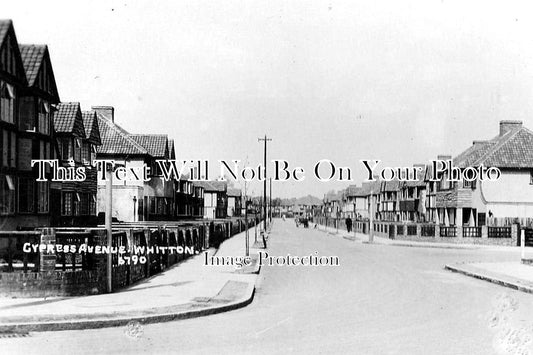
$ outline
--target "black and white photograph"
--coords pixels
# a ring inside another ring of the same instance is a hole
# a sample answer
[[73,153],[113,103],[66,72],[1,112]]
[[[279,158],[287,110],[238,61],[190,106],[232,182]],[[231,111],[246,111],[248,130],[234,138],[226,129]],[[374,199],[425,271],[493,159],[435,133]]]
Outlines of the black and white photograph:
[[435,0],[158,0],[0,0],[0,354],[425,354],[533,355],[533,4],[527,1]]

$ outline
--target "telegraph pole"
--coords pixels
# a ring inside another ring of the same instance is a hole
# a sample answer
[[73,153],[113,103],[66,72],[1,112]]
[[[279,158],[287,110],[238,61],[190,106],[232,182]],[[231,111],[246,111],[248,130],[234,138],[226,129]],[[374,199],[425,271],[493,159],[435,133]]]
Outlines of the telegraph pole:
[[373,206],[373,185],[370,192],[369,215],[369,234],[368,241],[369,243],[373,243],[374,238],[373,231],[373,221],[374,217]]
[[[107,239],[107,246],[111,251],[113,234],[112,231],[112,197],[113,165],[109,166],[104,163],[104,169],[106,169],[106,187],[105,194],[106,192],[105,211],[105,224]],[[107,276],[107,289],[108,293],[112,293],[113,290],[112,285],[112,254],[108,252],[107,259],[107,268],[106,272]]]
[[270,180],[269,197],[269,220],[271,224],[272,222],[272,178],[268,179]]
[[246,227],[245,236],[245,256],[249,256],[249,236],[248,217],[248,206],[247,189],[247,185],[246,180],[244,186],[245,190],[245,194],[244,198],[245,206],[245,229]]
[[265,133],[264,138],[258,138],[258,142],[263,141],[264,141],[264,187],[263,202],[264,200],[263,206],[264,220],[263,229],[266,233],[267,223],[267,205],[266,201],[267,189],[267,143],[268,141],[272,141],[272,139],[267,137]]

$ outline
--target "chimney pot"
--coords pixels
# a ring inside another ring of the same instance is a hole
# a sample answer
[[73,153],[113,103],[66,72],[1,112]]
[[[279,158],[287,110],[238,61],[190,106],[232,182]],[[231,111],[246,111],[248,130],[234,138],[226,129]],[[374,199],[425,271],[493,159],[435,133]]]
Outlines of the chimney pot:
[[109,120],[114,123],[114,107],[112,106],[93,106],[90,108],[103,116]]
[[504,121],[500,121],[500,128],[499,135],[500,137],[512,130],[520,129],[522,126],[523,121],[509,120],[502,120]]

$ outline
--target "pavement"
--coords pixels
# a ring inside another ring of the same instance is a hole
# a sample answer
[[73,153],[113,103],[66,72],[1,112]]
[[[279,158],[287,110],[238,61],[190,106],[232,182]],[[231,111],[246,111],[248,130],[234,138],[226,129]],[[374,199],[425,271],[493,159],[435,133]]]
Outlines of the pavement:
[[[465,262],[445,264],[444,268],[448,270],[503,286],[528,293],[533,293],[533,265],[528,265],[521,263],[520,258],[515,261],[509,262]],[[409,247],[432,248],[473,250],[478,249],[490,251],[496,251],[507,252],[520,250],[519,247],[499,246],[495,246],[472,244],[437,243],[427,242],[409,241],[393,240],[386,238],[374,236],[374,244]],[[349,233],[344,230],[339,230],[329,227],[320,226],[316,228],[331,235],[336,235],[346,239],[363,243],[369,243],[367,235],[360,233]],[[533,256],[533,248],[528,248],[528,255]]]
[[533,294],[533,266],[523,264],[519,262],[477,262],[473,263],[466,263],[446,264],[445,269],[463,274],[472,277],[491,282],[503,286],[515,289],[521,291]]
[[[75,297],[20,298],[0,297],[0,333],[38,331],[85,329],[146,323],[160,322],[204,316],[227,311],[243,307],[252,302],[260,267],[257,258],[258,249],[252,246],[249,251],[253,261],[252,265],[239,269],[231,265],[205,265],[206,256],[202,253],[172,267],[159,274],[139,282],[132,286],[110,294]],[[245,252],[245,231],[225,241],[218,249],[211,248],[207,252],[209,256],[243,256]],[[253,229],[250,235],[251,243],[254,237]]]

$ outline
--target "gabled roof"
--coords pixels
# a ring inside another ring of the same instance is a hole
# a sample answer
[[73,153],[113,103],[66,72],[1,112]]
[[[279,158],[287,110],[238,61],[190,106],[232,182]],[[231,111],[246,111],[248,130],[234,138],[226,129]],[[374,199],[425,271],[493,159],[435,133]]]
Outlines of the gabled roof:
[[101,145],[101,140],[98,122],[95,111],[82,111],[82,117],[84,125],[86,136],[87,141],[93,144],[97,145]]
[[342,199],[343,193],[342,191],[337,192],[333,191],[331,191],[327,193],[324,198],[324,202],[338,201]]
[[482,165],[487,167],[510,168],[533,168],[533,132],[526,128],[521,126],[521,121],[519,125],[501,135],[499,135],[489,141],[477,142],[460,154],[453,160],[454,164],[460,167],[464,167],[471,166],[476,167]]
[[385,181],[383,184],[383,191],[387,192],[391,192],[398,191],[400,185],[398,180],[392,180],[390,181]]
[[[8,38],[11,38],[11,48],[13,49],[13,53],[15,65],[15,73],[9,73],[19,80],[25,85],[27,84],[26,76],[21,56],[20,51],[13,24],[11,20],[0,20],[0,55],[4,54],[2,53],[6,48],[6,43]],[[0,71],[4,68],[0,67]]]
[[54,126],[56,133],[68,133],[76,135],[84,138],[86,137],[81,111],[79,102],[69,102],[67,103],[60,103],[58,106],[57,112],[54,113]]
[[374,180],[376,181],[371,181],[363,183],[362,185],[368,193],[370,196],[370,194],[377,195],[380,193],[381,186],[381,182],[378,180]]
[[356,186],[357,185],[351,185],[347,187],[345,191],[345,195],[349,197],[356,196],[360,192],[361,188]]
[[46,45],[30,45],[20,44],[19,46],[23,63],[25,69],[28,82],[28,86],[33,86],[38,73],[40,68],[43,61],[46,50]]
[[225,181],[197,181],[193,182],[194,187],[195,186],[203,187],[205,192],[223,192],[227,191],[227,182]]
[[[18,45],[19,46],[24,67],[29,87],[37,87],[53,96],[59,102],[59,97],[51,63],[47,45],[25,44]],[[39,82],[37,80],[39,76],[45,75],[49,78],[50,87],[41,87]]]
[[296,199],[295,203],[296,205],[311,206],[318,206],[322,204],[322,201],[318,198],[314,196],[310,195],[309,195]]
[[139,144],[144,147],[149,154],[156,158],[168,158],[168,136],[165,134],[130,134],[130,137],[134,140]]
[[12,25],[12,21],[10,20],[0,20],[0,45],[4,43],[3,42],[9,30]]
[[241,189],[233,188],[228,188],[227,190],[227,194],[228,196],[237,197],[241,197],[242,195],[242,193]]
[[471,166],[479,159],[486,154],[495,143],[495,141],[474,141],[473,145],[464,151],[453,159],[453,165],[464,168],[465,167]]
[[98,112],[96,116],[97,117],[100,133],[102,145],[98,147],[97,153],[107,155],[135,155],[140,156],[148,155],[148,152],[143,147],[130,137],[128,133],[122,128],[100,114]]
[[[426,175],[427,165],[418,165],[421,169],[421,171],[416,170],[416,180],[414,181],[404,181],[400,183],[400,188],[413,187],[421,187],[425,186],[426,182],[425,179]],[[412,178],[411,174],[409,177]]]

